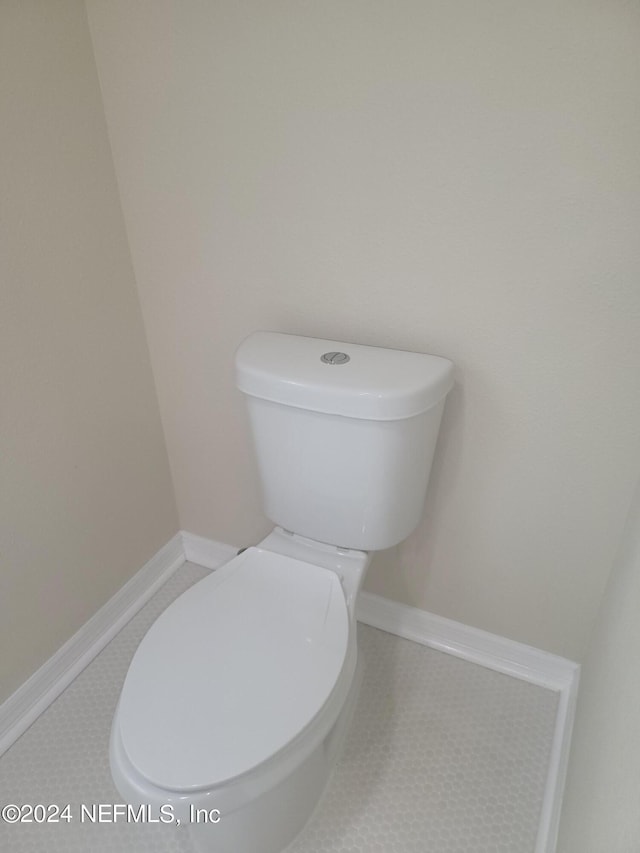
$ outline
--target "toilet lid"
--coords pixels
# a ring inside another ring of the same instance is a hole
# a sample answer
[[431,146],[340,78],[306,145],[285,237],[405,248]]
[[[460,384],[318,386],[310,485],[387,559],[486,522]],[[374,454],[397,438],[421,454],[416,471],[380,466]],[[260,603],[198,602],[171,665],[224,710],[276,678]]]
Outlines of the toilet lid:
[[121,741],[130,760],[141,774],[158,787],[186,791],[213,786],[248,771],[282,749],[311,722],[329,698],[342,669],[347,651],[349,624],[346,602],[337,574],[301,561],[252,547],[183,593],[154,623],[135,653],[121,694],[119,714]]

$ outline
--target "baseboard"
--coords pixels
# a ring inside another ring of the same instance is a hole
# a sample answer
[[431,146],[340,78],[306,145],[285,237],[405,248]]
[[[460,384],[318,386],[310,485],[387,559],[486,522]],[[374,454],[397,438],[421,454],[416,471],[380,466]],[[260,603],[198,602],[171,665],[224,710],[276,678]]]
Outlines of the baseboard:
[[553,690],[562,690],[572,679],[578,665],[573,662],[530,646],[388,599],[363,591],[358,598],[356,615],[359,621],[466,660]]
[[518,642],[496,635],[366,592],[360,592],[356,612],[359,621],[429,647],[557,692],[559,699],[554,739],[552,747],[535,853],[555,853],[562,796],[566,775],[577,694],[580,668],[577,663]]
[[578,694],[580,667],[574,663],[575,668],[573,677],[563,689],[559,690],[559,702],[554,735],[540,820],[535,853],[555,853],[559,829],[562,803],[569,761],[570,748]]
[[181,534],[177,534],[153,557],[42,666],[15,692],[0,707],[0,755],[2,755],[126,624],[185,560],[182,538]]

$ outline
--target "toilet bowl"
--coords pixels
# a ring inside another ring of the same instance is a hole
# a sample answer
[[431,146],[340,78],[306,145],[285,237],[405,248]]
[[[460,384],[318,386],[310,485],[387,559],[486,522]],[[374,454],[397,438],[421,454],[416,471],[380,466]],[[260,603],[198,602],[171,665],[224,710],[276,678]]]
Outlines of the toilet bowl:
[[452,363],[439,357],[259,331],[243,341],[236,354],[237,383],[247,402],[267,516],[277,525],[271,534],[190,588],[163,612],[140,643],[127,673],[111,730],[110,761],[115,786],[128,804],[146,804],[161,822],[187,828],[199,853],[279,853],[302,829],[317,804],[339,752],[356,701],[359,679],[355,610],[356,598],[373,551],[393,546],[404,539],[420,521],[445,398],[452,384]]
[[298,833],[315,807],[333,765],[357,695],[357,644],[354,613],[355,598],[370,557],[366,553],[334,548],[277,529],[258,546],[250,548],[186,591],[158,618],[138,647],[126,678],[112,727],[110,753],[112,774],[117,787],[128,802],[149,804],[153,813],[188,827],[198,851],[277,853]]

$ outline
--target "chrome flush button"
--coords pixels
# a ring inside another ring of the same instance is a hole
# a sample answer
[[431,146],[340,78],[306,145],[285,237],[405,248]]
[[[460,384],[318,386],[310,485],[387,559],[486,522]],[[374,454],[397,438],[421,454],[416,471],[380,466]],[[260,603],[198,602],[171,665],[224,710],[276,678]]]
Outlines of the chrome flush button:
[[327,364],[344,364],[350,361],[350,357],[347,353],[334,351],[325,353],[321,357],[321,361]]

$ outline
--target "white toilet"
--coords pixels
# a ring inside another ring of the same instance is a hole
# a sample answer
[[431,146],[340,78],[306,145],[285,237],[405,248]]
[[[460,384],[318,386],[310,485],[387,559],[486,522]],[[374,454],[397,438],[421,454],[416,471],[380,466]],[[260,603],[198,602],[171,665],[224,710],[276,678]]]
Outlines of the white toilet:
[[164,823],[174,817],[190,831],[196,850],[214,853],[279,853],[305,825],[325,786],[348,724],[358,687],[355,599],[373,551],[391,547],[406,538],[420,520],[445,397],[453,383],[453,364],[442,357],[259,331],[242,342],[236,354],[237,386],[246,396],[262,483],[265,513],[278,526],[256,547],[251,547],[185,592],[158,618],[138,647],[127,675],[112,726],[110,756],[113,779],[124,800],[134,806],[148,804]]

